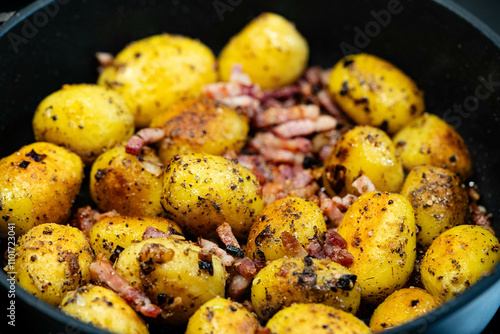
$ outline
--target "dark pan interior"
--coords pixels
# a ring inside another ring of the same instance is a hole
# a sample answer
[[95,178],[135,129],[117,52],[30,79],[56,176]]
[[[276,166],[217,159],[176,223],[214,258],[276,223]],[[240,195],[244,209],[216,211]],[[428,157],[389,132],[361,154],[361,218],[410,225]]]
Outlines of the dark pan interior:
[[[292,3],[285,0],[262,1],[222,0],[173,1],[63,0],[53,1],[41,0],[20,14],[29,14],[36,8],[46,7],[7,30],[13,24],[8,22],[0,29],[0,152],[0,156],[6,156],[34,140],[31,128],[31,118],[36,107],[43,98],[67,83],[91,83],[96,81],[97,75],[94,53],[99,50],[115,53],[131,41],[162,32],[177,33],[200,39],[217,53],[230,37],[237,32],[252,18],[264,11],[278,12],[294,22],[309,42],[311,51],[310,64],[330,67],[343,56],[342,47],[348,44],[362,51],[375,54],[392,62],[413,78],[425,93],[427,111],[438,114],[454,126],[466,141],[472,153],[475,173],[473,179],[479,185],[482,195],[481,204],[494,214],[493,223],[495,230],[500,233],[500,205],[498,189],[500,185],[500,100],[499,39],[473,18],[464,19],[441,4],[431,1],[400,1],[397,9],[377,32],[374,14],[388,9],[388,4],[395,1],[296,1]],[[17,294],[17,326],[38,329],[42,332],[81,333],[91,330],[88,326],[73,328],[81,325],[18,289]],[[478,283],[425,321],[432,322],[454,311],[482,292],[500,277],[498,272]],[[361,40],[357,39],[356,27],[364,31],[366,27],[371,28],[368,38]],[[418,321],[402,327],[397,331],[417,331],[421,325]],[[2,287],[6,286],[4,272],[0,276]]]

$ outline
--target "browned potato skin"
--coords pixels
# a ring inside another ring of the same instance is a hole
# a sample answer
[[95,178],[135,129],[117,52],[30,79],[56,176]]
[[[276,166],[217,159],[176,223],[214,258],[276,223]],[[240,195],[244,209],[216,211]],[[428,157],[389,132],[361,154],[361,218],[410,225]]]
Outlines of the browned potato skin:
[[162,215],[163,211],[160,204],[163,170],[163,166],[155,152],[147,146],[143,148],[141,155],[137,156],[126,153],[124,146],[120,145],[100,155],[93,164],[90,174],[90,191],[92,199],[100,210],[105,211],[115,210],[122,215],[154,217]]
[[319,207],[314,203],[298,197],[289,197],[273,202],[263,209],[259,216],[252,225],[247,241],[246,250],[246,254],[249,258],[258,260],[264,263],[270,261],[282,258],[288,254],[281,241],[281,234],[286,231],[290,233],[305,247],[309,244],[309,239],[316,236],[320,236],[326,232],[326,224],[322,213]]
[[427,313],[438,307],[440,303],[439,300],[424,290],[419,288],[412,287],[398,290],[386,298],[374,311],[369,324],[370,328],[374,333],[392,327],[397,326],[410,321]]
[[152,120],[150,127],[157,127],[165,129],[166,137],[161,142],[159,148],[159,155],[162,162],[166,165],[176,154],[197,153],[207,153],[217,155],[222,155],[229,151],[239,152],[246,142],[249,129],[248,120],[244,115],[240,115],[233,109],[206,97],[185,99],[175,104]]
[[415,214],[416,222],[419,231],[417,235],[417,240],[419,244],[425,248],[429,247],[433,240],[437,238],[441,233],[448,229],[466,222],[469,208],[468,197],[467,192],[458,175],[450,170],[438,167],[426,166],[422,166],[413,168],[406,178],[401,192],[411,203]]
[[[356,277],[345,267],[328,259],[322,260],[308,257],[304,258],[295,257],[291,258],[286,257],[271,262],[258,273],[252,283],[251,296],[253,306],[256,312],[262,319],[267,320],[280,310],[295,303],[319,303],[331,306],[355,314],[359,306],[361,297],[359,284],[356,283]],[[313,283],[306,280],[313,277]]]
[[159,217],[139,217],[117,216],[115,217],[107,217],[95,223],[89,232],[89,240],[92,248],[96,254],[103,253],[109,260],[118,247],[118,256],[120,247],[122,250],[135,243],[143,241],[143,235],[147,227],[150,226],[168,234],[182,235],[182,231],[176,223],[168,219]]
[[464,181],[472,175],[472,163],[469,151],[462,137],[448,124],[437,116],[432,114],[425,113],[413,121],[398,132],[393,139],[396,145],[398,153],[401,156],[404,168],[408,171],[417,166],[428,165],[447,168],[457,173]]

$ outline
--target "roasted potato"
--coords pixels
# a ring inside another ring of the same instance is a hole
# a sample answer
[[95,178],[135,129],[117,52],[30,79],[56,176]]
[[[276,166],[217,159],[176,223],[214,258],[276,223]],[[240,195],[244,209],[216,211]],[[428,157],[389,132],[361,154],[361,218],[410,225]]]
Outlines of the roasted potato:
[[117,54],[112,64],[104,69],[98,79],[98,84],[108,87],[120,93],[126,102],[130,110],[135,116],[135,123],[137,127],[144,127],[149,125],[153,117],[183,97],[198,95],[201,91],[202,86],[217,80],[216,61],[212,51],[206,46],[197,40],[182,36],[167,34],[162,34],[145,38],[130,44]]
[[162,192],[162,185],[163,165],[154,150],[144,146],[141,155],[136,156],[125,152],[125,146],[119,145],[100,155],[93,164],[90,173],[90,194],[99,209],[103,211],[115,210],[122,215],[154,217],[162,215],[163,211],[161,207],[160,200]]
[[409,200],[412,205],[418,229],[417,240],[419,244],[425,248],[429,247],[433,240],[444,231],[452,227],[465,223],[469,208],[468,195],[466,190],[457,174],[448,169],[444,169],[439,167],[425,166],[413,168],[406,178],[401,193],[404,196]]
[[48,223],[33,227],[25,234],[19,238],[16,247],[16,256],[14,270],[8,270],[17,273],[16,280],[20,286],[37,297],[54,306],[58,306],[66,293],[86,284],[90,281],[90,274],[89,267],[93,260],[93,253],[87,240],[81,231],[70,226]]
[[460,225],[452,228],[444,232],[438,237],[433,242],[426,252],[421,265],[421,279],[424,286],[427,291],[439,299],[446,301],[461,293],[482,277],[490,272],[500,260],[500,247],[498,239],[490,232],[479,226],[475,225]]
[[389,136],[380,129],[369,126],[357,126],[344,134],[335,144],[325,161],[324,165],[323,180],[327,190],[333,195],[341,193],[343,189],[349,193],[358,193],[356,189],[352,184],[359,176],[364,175],[368,177],[373,183],[377,190],[394,192],[399,191],[404,181],[404,173],[401,161],[397,155],[395,147]]
[[36,140],[51,142],[65,147],[78,154],[86,165],[90,165],[96,158],[100,154],[132,136],[134,132],[134,123],[133,116],[122,98],[118,93],[100,86],[87,84],[80,84],[76,85],[64,85],[61,90],[56,91],[44,99],[36,109],[33,120],[33,127]]
[[263,262],[279,259],[289,254],[285,248],[282,241],[282,232],[288,232],[297,239],[300,244],[305,247],[309,244],[309,239],[315,237],[319,237],[326,232],[326,224],[321,209],[314,203],[298,197],[288,197],[273,202],[264,208],[251,227],[246,246],[246,254],[249,258]]
[[389,62],[372,55],[363,53],[347,56],[338,62],[333,69],[329,81],[329,89],[333,98],[346,114],[359,124],[379,127],[391,134],[397,131],[424,112],[425,108],[423,94],[412,80],[399,69]]
[[290,334],[319,333],[352,334],[371,333],[370,329],[359,319],[350,313],[322,304],[293,304],[292,306],[285,308],[274,315],[268,322],[266,327],[270,329],[271,334]]
[[217,155],[222,155],[228,151],[239,152],[246,142],[249,129],[248,121],[245,116],[239,114],[233,109],[206,97],[181,100],[173,105],[165,111],[153,118],[150,126],[164,129],[166,137],[160,142],[159,155],[163,163],[167,164],[176,154],[199,153],[207,153]]
[[263,13],[247,25],[225,45],[219,56],[219,73],[222,81],[229,81],[231,70],[234,65],[241,64],[245,73],[249,75],[252,81],[264,89],[275,88],[291,84],[297,80],[305,69],[309,55],[309,48],[306,40],[296,29],[294,25],[281,16],[271,13]]
[[185,325],[193,314],[201,305],[217,296],[224,297],[225,292],[226,272],[225,267],[217,256],[212,256],[211,261],[201,261],[199,255],[201,248],[179,237],[172,236],[163,238],[152,238],[131,245],[121,252],[115,263],[115,270],[134,287],[143,290],[151,299],[153,303],[161,307],[170,316],[162,320],[167,324],[176,325]]
[[338,229],[338,233],[347,241],[347,250],[355,257],[349,268],[356,276],[361,289],[361,297],[371,303],[380,302],[386,297],[405,284],[413,270],[416,257],[416,229],[414,213],[410,204],[406,198],[398,194],[373,191],[360,196],[347,211]]
[[166,218],[154,217],[138,217],[116,216],[114,217],[107,217],[94,224],[89,232],[89,240],[92,248],[96,254],[102,253],[109,259],[120,254],[121,251],[131,245],[142,241],[145,230],[149,226],[153,227],[170,235],[183,235],[180,227],[174,222]]
[[375,310],[371,318],[369,327],[374,333],[392,327],[397,326],[410,321],[427,313],[438,307],[440,303],[439,300],[424,290],[419,288],[412,288],[399,289],[386,298]]
[[190,317],[185,334],[208,334],[212,333],[223,334],[256,334],[259,324],[256,316],[238,303],[224,298],[216,297],[201,306],[201,307]]
[[356,277],[346,267],[329,260],[320,260],[310,257],[298,258],[300,257],[289,258],[285,257],[271,262],[258,273],[252,282],[251,293],[252,304],[256,312],[262,319],[267,320],[273,316],[276,312],[294,303],[321,303],[355,314],[360,304],[360,288],[356,281]]
[[23,147],[16,152],[0,160],[0,208],[2,219],[0,219],[0,232],[7,233],[8,225],[15,225],[16,236],[25,233],[31,228],[37,225],[47,223],[62,223],[69,217],[74,199],[80,190],[83,177],[83,164],[79,156],[64,148],[51,143],[37,142]]
[[253,221],[259,214],[263,207],[263,200],[260,193],[260,185],[252,172],[240,165],[236,161],[227,159],[223,157],[207,154],[187,154],[172,160],[163,176],[163,191],[161,202],[168,217],[180,224],[182,229],[195,236],[215,236],[216,228],[226,221],[230,225],[235,236],[242,238],[246,237]]
[[396,145],[397,150],[401,157],[404,168],[408,171],[415,167],[425,165],[435,166],[449,169],[457,173],[464,180],[470,177],[472,173],[472,164],[470,154],[466,145],[463,139],[451,126],[437,116],[432,114],[426,113],[413,121],[402,129],[395,135],[393,140]]
[[59,306],[61,311],[85,323],[89,323],[96,327],[115,333],[126,334],[149,334],[148,327],[133,309],[118,294],[113,291],[99,286],[87,285],[67,293]]

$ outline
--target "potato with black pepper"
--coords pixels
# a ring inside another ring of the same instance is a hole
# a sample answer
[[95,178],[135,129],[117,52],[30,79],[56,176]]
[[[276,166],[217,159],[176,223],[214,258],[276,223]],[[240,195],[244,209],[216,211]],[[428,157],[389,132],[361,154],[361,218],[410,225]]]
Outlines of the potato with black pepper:
[[9,263],[4,269],[9,272],[16,272],[16,280],[21,287],[49,304],[57,307],[66,293],[86,284],[91,280],[89,267],[93,260],[93,252],[83,233],[78,229],[65,225],[49,223],[33,227],[25,234],[19,238],[15,250],[17,255],[14,264]]
[[395,133],[412,120],[421,115],[425,109],[423,94],[418,88],[414,81],[399,69],[387,61],[369,54],[362,53],[347,56],[338,62],[333,69],[329,81],[329,89],[335,102],[341,107],[344,112],[358,124],[379,127],[390,134]]
[[134,132],[134,123],[132,114],[122,98],[118,93],[100,86],[87,84],[79,84],[77,85],[65,85],[59,90],[46,97],[38,106],[33,117],[33,127],[36,140],[51,142],[65,147],[78,154],[86,165],[90,165],[96,158],[100,154],[132,136]]
[[224,298],[216,297],[201,306],[190,318],[187,326],[185,334],[205,334],[209,333],[226,334],[256,334],[259,327],[259,322],[256,316],[250,312],[242,305],[234,301]]
[[179,35],[161,34],[148,37],[131,43],[118,53],[111,65],[106,67],[98,79],[98,84],[108,87],[121,94],[135,118],[136,127],[145,127],[149,125],[153,117],[182,98],[200,94],[203,85],[217,81],[216,60],[211,50],[200,41]]
[[353,255],[354,259],[349,268],[356,276],[361,289],[361,297],[371,303],[380,302],[386,297],[403,286],[408,280],[413,270],[416,257],[416,229],[414,213],[408,200],[403,196],[399,194],[373,191],[359,197],[346,212],[337,232],[347,241],[347,251]]
[[94,202],[100,210],[105,211],[114,210],[123,215],[152,217],[162,215],[163,211],[160,202],[162,191],[162,185],[163,165],[153,149],[144,146],[140,155],[127,154],[124,145],[118,145],[99,156],[93,164],[90,173],[90,194]]
[[201,248],[179,236],[170,236],[162,238],[151,238],[131,245],[121,252],[114,266],[117,272],[134,287],[144,291],[150,298],[152,302],[163,309],[163,314],[168,316],[164,318],[158,317],[159,321],[174,325],[185,325],[188,320],[201,305],[217,296],[225,297],[226,272],[225,267],[216,255],[202,261],[200,254]]
[[254,174],[236,161],[209,154],[188,154],[172,159],[163,176],[163,193],[161,199],[162,206],[168,217],[177,222],[183,230],[195,236],[216,236],[216,228],[225,222],[230,225],[235,236],[239,238],[245,238],[254,220],[259,214],[263,208],[263,200],[261,196],[260,185]]
[[222,81],[229,81],[232,67],[238,64],[242,65],[243,72],[249,75],[252,81],[264,89],[281,87],[291,84],[297,80],[306,68],[309,56],[309,48],[307,42],[292,23],[281,16],[273,13],[263,13],[248,24],[224,46],[219,56],[219,73]]
[[330,260],[319,260],[308,256],[303,258],[298,257],[277,259],[271,262],[258,272],[252,283],[251,292],[251,301],[256,312],[262,319],[267,320],[280,310],[295,303],[319,303],[331,306],[355,314],[359,306],[361,297],[359,284],[356,283],[356,276],[352,274],[350,270],[343,266]]
[[359,193],[352,184],[357,178],[363,175],[367,176],[372,182],[376,189],[382,191],[399,191],[404,181],[404,173],[400,158],[397,156],[395,146],[390,137],[383,131],[377,128],[370,126],[357,126],[347,132],[336,142],[324,163],[323,180],[327,190],[333,195],[341,193],[344,189],[349,193]]
[[180,227],[174,222],[168,219],[159,217],[140,217],[118,216],[104,218],[93,225],[89,232],[89,242],[96,255],[97,254],[103,253],[107,259],[116,257],[126,248],[131,245],[142,241],[147,228],[152,227],[161,231],[169,235],[183,235]]
[[460,175],[461,179],[465,180],[471,176],[472,172],[472,163],[469,151],[462,137],[453,128],[453,127],[437,116],[432,114],[425,113],[413,121],[398,132],[393,139],[397,149],[398,153],[401,157],[404,168],[408,171],[415,167],[425,165],[447,168]]
[[456,296],[464,291],[482,277],[489,274],[500,260],[500,245],[498,240],[491,232],[477,225],[461,225],[452,228],[446,231],[436,238],[426,252],[421,265],[421,280],[426,290],[434,296],[441,300],[446,301]]
[[465,223],[469,211],[468,195],[466,190],[457,174],[448,169],[444,169],[439,167],[425,166],[413,168],[407,176],[402,189],[400,193],[409,200],[413,208],[418,229],[417,240],[419,244],[425,248],[429,247],[433,240],[437,238],[442,232],[455,226]]
[[159,144],[159,155],[163,163],[167,164],[176,154],[199,153],[207,153],[217,155],[222,155],[229,151],[239,152],[246,142],[249,129],[248,119],[243,115],[238,113],[232,108],[219,103],[212,99],[203,97],[197,98],[185,99],[176,103],[166,110],[153,118],[150,127],[161,128],[165,131],[165,137]]
[[431,311],[439,306],[440,301],[423,289],[412,287],[398,290],[389,296],[380,304],[376,308],[371,317],[369,326],[372,331],[376,332],[403,324],[423,315]]
[[89,284],[67,293],[59,306],[61,311],[83,322],[108,331],[113,333],[128,334],[149,334],[148,327],[131,306],[115,292],[106,288]]
[[16,152],[0,160],[0,211],[2,218],[0,222],[0,233],[7,233],[9,224],[15,227],[15,235],[20,235],[37,225],[47,223],[63,223],[70,215],[73,202],[80,190],[84,174],[82,161],[79,156],[64,148],[51,143],[37,142],[23,147]]
[[307,247],[311,238],[320,237],[326,232],[326,225],[324,217],[320,208],[313,202],[297,197],[288,197],[273,202],[264,208],[251,227],[246,246],[246,256],[252,259],[265,263],[268,261],[276,260],[290,254],[283,244],[283,240],[282,233],[287,232],[300,243],[303,247]]

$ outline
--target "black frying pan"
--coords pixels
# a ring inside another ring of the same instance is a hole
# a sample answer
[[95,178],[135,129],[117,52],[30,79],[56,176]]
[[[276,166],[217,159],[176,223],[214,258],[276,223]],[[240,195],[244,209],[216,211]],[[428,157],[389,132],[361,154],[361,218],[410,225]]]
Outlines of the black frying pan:
[[[311,50],[310,63],[329,67],[342,57],[344,52],[361,51],[372,53],[388,60],[405,71],[424,91],[428,111],[442,116],[461,133],[472,152],[476,181],[483,195],[482,202],[494,215],[493,226],[500,234],[500,192],[500,151],[499,147],[500,127],[500,38],[470,14],[445,0],[427,1],[394,0],[374,1],[301,1],[199,0],[195,1],[123,0],[40,0],[23,10],[0,28],[0,156],[8,155],[34,140],[31,128],[31,118],[36,107],[43,98],[67,83],[95,82],[97,77],[95,51],[106,51],[115,53],[131,41],[161,32],[178,33],[198,38],[218,53],[227,40],[255,16],[264,11],[278,12],[294,22],[309,42]],[[444,333],[481,332],[500,305],[500,272],[497,271],[431,314],[386,333],[421,332]],[[0,298],[3,302],[0,321],[0,333],[15,333],[27,328],[42,333],[105,333],[64,315],[17,287],[15,300],[16,328],[8,327],[6,317],[8,283],[4,273],[0,271]],[[476,89],[481,86],[489,91],[489,95],[478,97]],[[382,11],[393,11],[388,18]],[[174,332],[163,328],[163,333]]]

